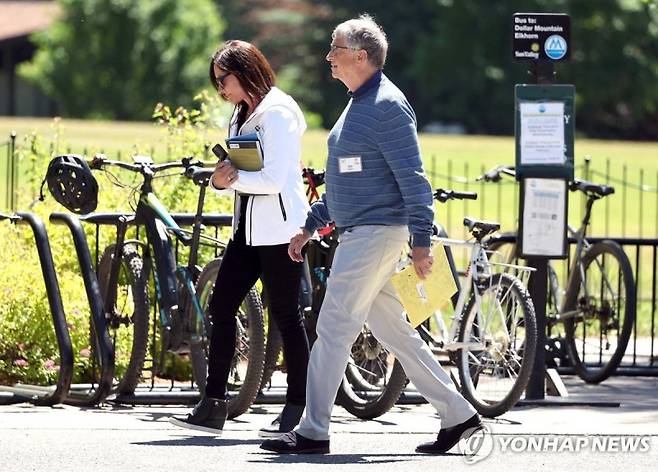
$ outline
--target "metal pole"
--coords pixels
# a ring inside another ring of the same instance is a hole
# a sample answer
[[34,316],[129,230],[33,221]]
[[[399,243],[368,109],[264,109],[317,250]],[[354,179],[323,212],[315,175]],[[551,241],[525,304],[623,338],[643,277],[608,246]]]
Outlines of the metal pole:
[[5,187],[6,191],[5,200],[5,208],[8,209],[10,208],[10,201],[11,183],[10,178],[11,172],[10,174],[11,168],[11,149],[10,140],[6,144],[6,148],[7,152],[6,157],[6,173],[5,177],[6,183]]
[[[533,257],[528,259],[528,265],[536,270],[530,277],[528,287],[529,293],[534,304],[537,324],[537,345],[533,369],[526,390],[526,400],[543,400],[545,396],[546,355],[545,351],[546,341],[546,310],[548,278],[548,260],[544,257]],[[531,70],[533,78],[537,84],[552,84],[555,74],[552,62],[533,61],[534,66]],[[524,191],[526,185],[519,185],[520,192]],[[519,195],[519,201],[522,201],[522,195]]]
[[16,131],[12,131],[10,135],[10,150],[11,172],[10,179],[11,177],[10,193],[10,207],[13,213],[17,211],[16,198],[17,183],[18,177],[17,162],[15,148],[16,135]]

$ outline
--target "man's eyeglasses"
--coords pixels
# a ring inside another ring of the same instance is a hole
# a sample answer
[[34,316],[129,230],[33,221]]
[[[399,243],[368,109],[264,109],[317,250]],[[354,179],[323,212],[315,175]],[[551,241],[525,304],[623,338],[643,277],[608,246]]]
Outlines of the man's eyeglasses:
[[329,53],[335,53],[340,49],[350,50],[354,50],[355,51],[359,49],[355,48],[346,46],[342,46],[338,45],[330,44]]
[[232,74],[229,72],[228,72],[224,74],[216,77],[216,81],[220,88],[224,89],[224,82],[227,77]]

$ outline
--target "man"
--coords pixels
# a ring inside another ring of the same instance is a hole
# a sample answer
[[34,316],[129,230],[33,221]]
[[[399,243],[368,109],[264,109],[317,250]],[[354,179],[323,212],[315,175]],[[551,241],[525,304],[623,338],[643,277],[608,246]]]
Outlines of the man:
[[288,253],[293,260],[303,261],[301,250],[317,229],[333,220],[339,231],[340,243],[335,254],[317,327],[317,339],[312,350],[308,373],[306,409],[298,428],[276,439],[263,442],[261,448],[279,453],[328,453],[331,410],[350,354],[350,348],[365,322],[380,342],[391,349],[418,390],[438,411],[443,423],[436,441],[419,446],[416,451],[427,453],[443,453],[453,447],[467,430],[481,427],[480,419],[471,405],[460,395],[427,346],[406,320],[404,311],[390,280],[410,232],[412,237],[412,262],[421,279],[430,273],[433,260],[430,250],[433,216],[433,201],[431,187],[423,172],[416,130],[415,114],[403,94],[382,72],[388,46],[385,34],[369,15],[363,15],[337,26],[333,33],[331,46],[326,58],[331,65],[332,76],[345,84],[351,95],[349,103],[329,134],[326,173],[326,195],[312,207],[305,225],[291,240]]

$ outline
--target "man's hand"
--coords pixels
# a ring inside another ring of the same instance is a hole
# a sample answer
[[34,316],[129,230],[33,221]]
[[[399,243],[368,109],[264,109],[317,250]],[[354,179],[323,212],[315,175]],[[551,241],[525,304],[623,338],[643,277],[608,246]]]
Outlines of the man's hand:
[[431,251],[429,247],[414,247],[412,250],[412,261],[416,272],[420,279],[425,279],[431,272],[433,261],[433,257]]
[[239,179],[238,171],[235,167],[231,165],[230,161],[224,160],[217,164],[212,176],[212,182],[215,187],[220,189],[224,188],[228,188]]
[[312,236],[306,229],[302,228],[291,238],[288,249],[288,253],[291,259],[296,262],[303,262],[304,258],[301,252],[303,248]]

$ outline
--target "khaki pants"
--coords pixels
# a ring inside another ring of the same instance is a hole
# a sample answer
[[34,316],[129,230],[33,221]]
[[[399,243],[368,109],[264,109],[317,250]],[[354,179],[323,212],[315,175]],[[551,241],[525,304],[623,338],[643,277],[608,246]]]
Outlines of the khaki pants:
[[417,389],[437,410],[443,428],[459,424],[475,414],[475,410],[459,393],[428,347],[406,320],[402,306],[390,281],[401,252],[409,236],[406,226],[379,226],[369,225],[356,227],[343,233],[333,261],[325,297],[319,317],[317,328],[318,337],[312,349],[307,378],[306,409],[297,431],[305,437],[317,440],[328,440],[331,411],[349,356],[352,345],[365,322],[379,341],[392,351]]

